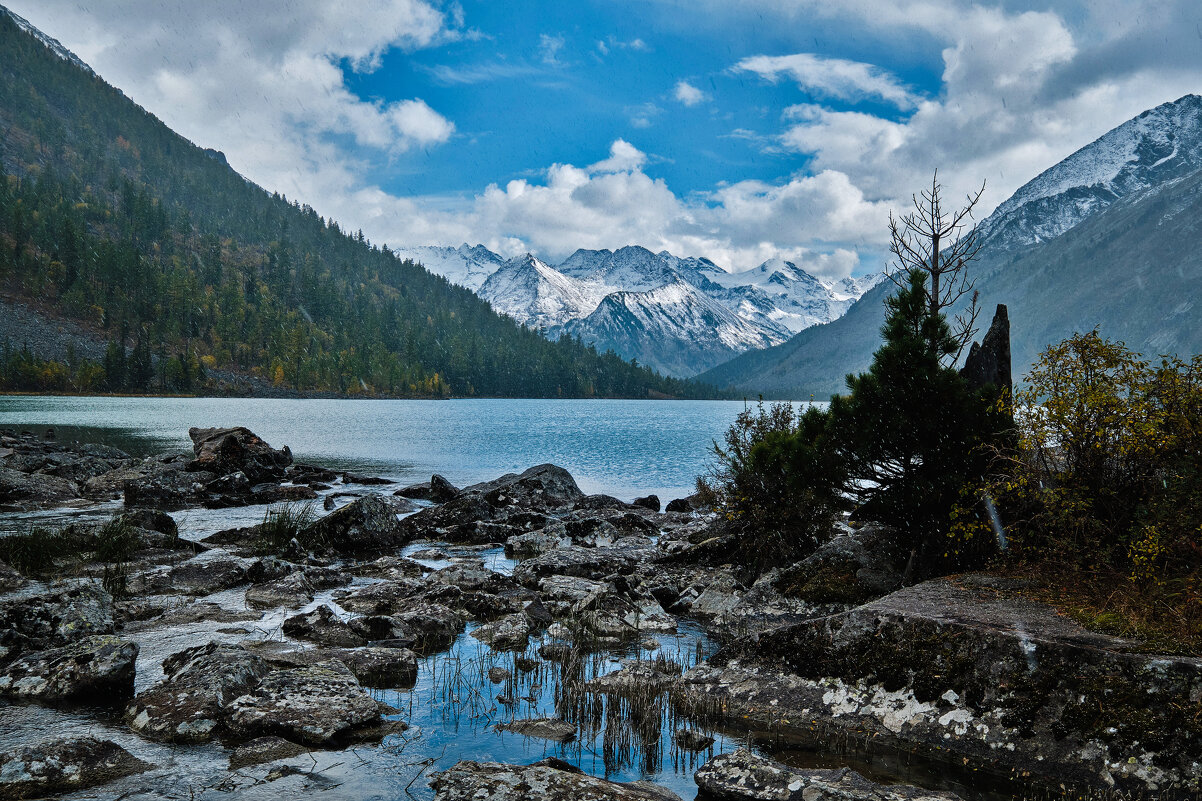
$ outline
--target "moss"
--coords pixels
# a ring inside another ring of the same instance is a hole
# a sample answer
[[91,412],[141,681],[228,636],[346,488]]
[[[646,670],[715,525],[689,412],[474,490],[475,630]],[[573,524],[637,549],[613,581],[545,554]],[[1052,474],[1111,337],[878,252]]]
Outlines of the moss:
[[818,562],[807,560],[786,569],[777,580],[776,587],[785,597],[795,598],[817,604],[835,603],[858,604],[870,600],[878,595],[862,586],[857,580],[856,573],[859,566],[855,561],[849,558],[836,557]]

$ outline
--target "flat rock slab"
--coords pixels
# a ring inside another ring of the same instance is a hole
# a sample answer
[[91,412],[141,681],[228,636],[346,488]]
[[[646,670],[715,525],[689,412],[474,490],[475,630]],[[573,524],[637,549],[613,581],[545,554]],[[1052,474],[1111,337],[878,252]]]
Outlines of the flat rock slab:
[[500,724],[495,727],[498,731],[506,731],[520,734],[524,736],[564,743],[571,741],[576,737],[577,730],[575,725],[562,720],[551,718],[536,718],[534,719],[522,719]]
[[950,793],[931,791],[907,785],[883,786],[870,781],[850,770],[818,770],[796,771],[778,762],[758,756],[744,749],[716,756],[695,772],[695,779],[701,791],[709,797],[723,801],[958,801],[959,797]]
[[349,737],[355,729],[378,723],[381,719],[379,705],[362,690],[361,686],[347,667],[334,659],[313,665],[273,672],[260,681],[254,689],[233,701],[229,708],[228,725],[236,737],[249,739],[260,736],[275,735],[307,745],[329,745]]
[[122,703],[133,695],[135,665],[139,649],[137,644],[109,635],[99,635],[85,638],[63,647],[24,654],[0,671],[0,695],[26,701],[51,702],[74,702],[102,706]]
[[681,801],[675,793],[644,782],[624,784],[609,781],[581,773],[564,764],[560,767],[546,764],[523,766],[498,763],[479,763],[471,761],[462,761],[446,771],[434,775],[431,785],[435,792],[435,801],[477,801],[482,798],[491,801]]
[[0,798],[11,799],[38,798],[46,795],[78,791],[146,771],[153,766],[136,758],[114,743],[93,738],[79,738],[70,740],[49,741],[0,753]]

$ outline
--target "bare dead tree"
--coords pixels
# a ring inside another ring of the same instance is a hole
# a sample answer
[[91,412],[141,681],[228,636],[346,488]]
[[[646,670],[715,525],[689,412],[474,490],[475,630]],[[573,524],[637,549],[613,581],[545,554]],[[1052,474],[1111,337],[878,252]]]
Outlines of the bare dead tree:
[[951,212],[944,210],[937,169],[933,177],[931,187],[912,197],[913,210],[898,219],[890,212],[889,223],[891,240],[890,249],[896,260],[886,268],[886,276],[902,289],[908,287],[910,273],[917,268],[929,276],[927,292],[931,314],[941,314],[947,309],[957,307],[963,298],[969,297],[968,307],[958,313],[950,323],[958,349],[951,363],[956,361],[976,332],[976,322],[979,312],[975,278],[969,275],[968,266],[978,255],[981,247],[971,213],[984,192],[985,184],[974,194],[968,193],[964,207]]

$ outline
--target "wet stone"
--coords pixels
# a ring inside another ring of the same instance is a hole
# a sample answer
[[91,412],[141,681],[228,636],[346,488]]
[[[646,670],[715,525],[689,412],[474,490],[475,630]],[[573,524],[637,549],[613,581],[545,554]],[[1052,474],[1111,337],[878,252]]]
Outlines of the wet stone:
[[680,801],[679,795],[645,782],[622,784],[584,774],[559,761],[545,761],[528,766],[462,761],[445,771],[434,775],[431,785],[435,792],[435,801],[477,801],[482,798],[491,801]]
[[254,609],[291,608],[302,606],[312,601],[315,589],[303,573],[295,573],[283,578],[261,584],[252,585],[246,592],[246,603]]
[[83,582],[67,588],[28,597],[8,599],[0,604],[0,644],[34,649],[58,646],[90,635],[113,633],[114,626],[112,596],[94,582]]
[[509,615],[495,622],[482,625],[472,631],[471,636],[485,643],[495,650],[525,650],[531,631],[529,619],[524,614],[518,613]]
[[44,742],[0,752],[0,798],[22,799],[77,791],[98,786],[151,769],[153,766],[136,758],[116,744],[89,737]]

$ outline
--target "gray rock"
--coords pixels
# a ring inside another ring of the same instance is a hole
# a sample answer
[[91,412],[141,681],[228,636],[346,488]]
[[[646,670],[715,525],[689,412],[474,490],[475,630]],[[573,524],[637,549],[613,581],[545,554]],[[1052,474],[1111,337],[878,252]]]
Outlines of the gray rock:
[[210,496],[205,486],[217,478],[216,474],[202,471],[190,472],[176,466],[172,469],[140,475],[123,483],[124,505],[131,508],[148,508],[166,510],[175,510],[201,504]]
[[42,797],[47,795],[74,792],[98,786],[151,769],[152,765],[136,758],[114,743],[89,737],[50,741],[0,752],[0,798],[15,799]]
[[537,588],[541,579],[550,576],[571,576],[596,580],[616,574],[629,575],[641,564],[652,562],[659,554],[649,540],[633,537],[621,539],[611,547],[585,548],[574,546],[557,548],[522,562],[514,569],[513,578],[525,587]]
[[325,646],[352,648],[365,645],[366,641],[349,627],[347,623],[340,619],[329,606],[323,604],[310,612],[293,616],[285,619],[282,625],[283,634],[293,638],[304,640]]
[[394,615],[409,631],[414,639],[413,650],[422,655],[427,655],[449,647],[456,637],[464,628],[464,621],[457,613],[442,604],[425,602],[419,602]]
[[738,604],[744,591],[743,586],[728,573],[724,573],[717,576],[691,604],[688,611],[695,616],[706,618],[712,618],[729,611]]
[[859,604],[887,594],[900,588],[909,550],[902,547],[902,535],[896,528],[871,522],[856,529],[836,536],[805,559],[782,570],[774,585],[783,595],[818,604],[828,603]]
[[506,723],[497,724],[495,728],[499,731],[506,731],[520,734],[527,737],[542,739],[563,743],[573,740],[576,736],[576,726],[563,720],[551,718],[533,718],[516,720]]
[[669,501],[666,507],[666,511],[670,513],[691,513],[694,509],[693,505],[689,499],[685,498],[680,498]]
[[471,636],[489,645],[492,649],[500,651],[517,650],[524,650],[527,645],[531,631],[530,621],[525,614],[519,613],[509,615],[497,621],[479,626],[471,632]]
[[545,760],[530,766],[462,761],[446,771],[435,774],[431,782],[436,801],[475,801],[479,799],[494,801],[682,801],[676,794],[645,782],[622,784],[587,775],[558,760]]
[[349,669],[339,661],[331,660],[307,666],[272,672],[261,680],[256,687],[233,701],[228,708],[228,726],[236,737],[248,739],[262,736],[275,735],[308,745],[324,746],[336,744],[350,737],[354,730],[380,723],[380,706],[365,693]]
[[417,655],[407,648],[382,647],[359,647],[355,648],[322,648],[286,651],[263,655],[268,662],[277,667],[301,667],[335,659],[346,666],[362,686],[374,688],[408,688],[415,684],[417,673]]
[[40,473],[29,474],[5,467],[0,467],[0,505],[26,509],[34,509],[60,505],[79,496],[78,486],[74,482],[67,479]]
[[566,470],[553,464],[543,464],[531,468],[520,474],[509,474],[497,479],[465,488],[462,492],[480,494],[494,507],[516,506],[523,509],[540,510],[560,509],[572,505],[584,497],[570,473]]
[[459,495],[459,489],[441,475],[434,474],[429,481],[411,485],[396,491],[395,495],[412,499],[431,501],[436,504],[444,503]]
[[460,562],[438,570],[425,577],[428,584],[454,586],[466,591],[477,590],[492,594],[513,590],[517,587],[516,583],[511,577],[486,568],[481,562]]
[[989,329],[980,344],[973,342],[960,373],[970,387],[979,388],[991,385],[1000,391],[1005,391],[1007,397],[1012,396],[1013,390],[1010,339],[1010,329],[1007,306],[1003,304],[998,304]]
[[411,606],[413,597],[427,589],[427,585],[419,579],[404,578],[395,580],[380,582],[352,589],[348,592],[337,595],[338,604],[347,611],[365,615],[392,615]]
[[164,660],[163,667],[166,678],[151,688],[137,695],[126,709],[125,718],[132,730],[147,738],[172,742],[202,742],[211,739],[222,725],[228,704],[254,687],[271,670],[264,660],[241,647],[210,643],[182,651]]
[[756,755],[744,749],[733,752],[717,755],[695,772],[695,779],[700,790],[709,797],[723,801],[921,801],[956,801],[959,797],[950,793],[931,791],[907,785],[883,786],[870,781],[849,769],[796,771],[780,763]]
[[246,767],[289,758],[308,752],[306,747],[277,736],[267,736],[254,739],[239,746],[232,751],[229,757],[229,770],[236,770]]
[[652,494],[648,496],[637,498],[633,501],[633,505],[659,512],[661,508],[661,501],[657,495]]
[[587,687],[594,692],[613,695],[654,697],[667,689],[681,673],[680,665],[671,662],[658,660],[626,660],[622,661],[620,669],[593,679],[587,683]]
[[382,552],[403,545],[408,539],[398,520],[396,511],[382,497],[371,495],[359,499],[333,512],[309,526],[304,533],[307,541],[321,543],[321,548],[343,555],[359,555]]
[[679,748],[689,751],[701,751],[710,747],[716,741],[713,736],[707,735],[693,729],[682,729],[674,731],[674,741]]
[[24,654],[0,671],[0,695],[27,701],[52,702],[69,701],[103,706],[123,703],[133,695],[135,664],[139,648],[137,644],[106,635],[87,637],[62,647]]
[[286,470],[293,462],[292,454],[287,446],[279,450],[274,449],[251,431],[243,427],[227,428],[189,428],[189,436],[192,440],[195,459],[187,465],[190,471],[203,471],[223,475],[240,471],[254,484],[284,479]]

